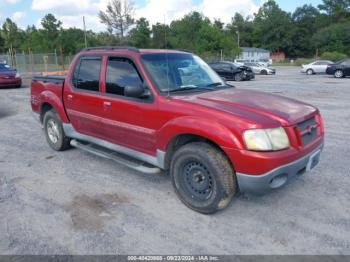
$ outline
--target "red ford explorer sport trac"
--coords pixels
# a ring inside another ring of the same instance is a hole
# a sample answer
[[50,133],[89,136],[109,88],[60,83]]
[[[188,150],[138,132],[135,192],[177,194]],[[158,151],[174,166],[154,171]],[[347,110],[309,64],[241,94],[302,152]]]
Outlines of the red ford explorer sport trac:
[[294,178],[312,169],[318,164],[324,141],[324,128],[319,110],[313,106],[293,99],[261,92],[237,89],[224,81],[201,59],[192,53],[173,50],[141,50],[130,47],[101,47],[85,49],[75,56],[66,77],[34,77],[31,83],[31,103],[32,109],[43,127],[47,142],[55,150],[60,151],[68,149],[72,146],[115,161],[136,170],[147,173],[157,173],[164,170],[169,172],[176,193],[183,203],[192,209],[202,213],[213,213],[228,206],[236,192],[263,193],[282,187]]

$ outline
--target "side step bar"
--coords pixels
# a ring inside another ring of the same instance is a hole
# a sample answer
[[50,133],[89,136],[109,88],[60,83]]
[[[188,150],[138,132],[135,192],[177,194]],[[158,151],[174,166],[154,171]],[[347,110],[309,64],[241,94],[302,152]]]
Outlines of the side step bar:
[[114,151],[101,147],[97,145],[87,143],[83,143],[76,140],[71,140],[70,144],[74,147],[88,152],[101,157],[112,160],[118,163],[126,166],[130,168],[138,171],[143,173],[152,174],[157,174],[161,172],[161,171],[162,170],[157,167],[151,166],[151,165],[141,161],[139,161],[130,157],[122,155]]

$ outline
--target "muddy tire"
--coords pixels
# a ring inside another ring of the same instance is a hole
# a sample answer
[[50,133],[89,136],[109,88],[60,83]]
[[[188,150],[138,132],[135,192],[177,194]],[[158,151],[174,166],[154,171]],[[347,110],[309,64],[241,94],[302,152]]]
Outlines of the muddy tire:
[[198,142],[185,145],[176,151],[171,162],[170,173],[175,191],[178,196],[183,203],[190,208],[198,212],[206,214],[211,214],[227,207],[235,194],[237,186],[235,173],[229,161],[223,153],[218,149],[206,143]]
[[56,151],[62,151],[66,150],[70,148],[70,138],[66,137],[66,136],[63,129],[62,123],[56,112],[52,110],[49,110],[44,116],[44,120],[43,120],[45,136],[48,143],[50,147]]

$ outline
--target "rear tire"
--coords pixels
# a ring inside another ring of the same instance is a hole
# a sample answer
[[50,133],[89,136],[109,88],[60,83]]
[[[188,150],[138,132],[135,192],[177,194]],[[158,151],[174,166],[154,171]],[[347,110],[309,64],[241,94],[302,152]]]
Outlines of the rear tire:
[[234,75],[234,80],[238,82],[238,81],[242,81],[243,79],[242,73],[238,73]]
[[43,119],[44,128],[46,139],[50,147],[56,151],[62,151],[66,150],[70,148],[70,138],[67,137],[64,132],[63,128],[62,123],[56,112],[53,110],[49,110],[44,116],[44,121]]
[[184,204],[195,211],[205,214],[211,214],[227,207],[231,201],[236,191],[237,186],[235,173],[229,161],[223,153],[218,149],[206,143],[198,142],[194,142],[186,145],[177,150],[174,155],[171,163],[170,172],[174,188],[177,195]]
[[315,72],[311,69],[308,69],[306,72],[307,75],[313,75],[314,73]]
[[334,75],[336,79],[337,78],[343,78],[344,76],[344,74],[342,70],[336,70]]

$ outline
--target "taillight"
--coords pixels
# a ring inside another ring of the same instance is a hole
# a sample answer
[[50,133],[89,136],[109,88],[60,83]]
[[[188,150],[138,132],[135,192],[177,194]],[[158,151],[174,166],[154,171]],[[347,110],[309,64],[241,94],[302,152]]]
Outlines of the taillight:
[[316,119],[315,117],[317,123],[320,127],[318,130],[318,135],[323,135],[324,133],[324,123],[322,118],[321,115],[317,114],[319,115],[316,115]]

